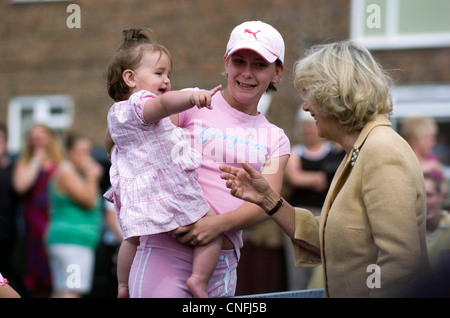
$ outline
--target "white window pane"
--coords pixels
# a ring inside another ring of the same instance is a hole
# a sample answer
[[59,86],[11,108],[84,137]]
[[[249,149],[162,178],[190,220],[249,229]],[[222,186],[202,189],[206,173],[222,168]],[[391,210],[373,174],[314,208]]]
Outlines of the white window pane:
[[399,0],[399,21],[398,30],[400,34],[434,33],[450,32],[450,1],[446,0]]

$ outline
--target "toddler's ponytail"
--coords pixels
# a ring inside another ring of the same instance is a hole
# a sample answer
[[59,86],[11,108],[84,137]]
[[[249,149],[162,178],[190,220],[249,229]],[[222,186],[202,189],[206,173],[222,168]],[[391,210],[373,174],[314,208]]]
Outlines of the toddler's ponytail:
[[123,42],[119,48],[119,50],[123,49],[127,49],[138,46],[144,44],[149,44],[156,43],[156,37],[154,33],[151,29],[147,28],[131,28],[133,29],[124,30],[122,31],[123,37]]

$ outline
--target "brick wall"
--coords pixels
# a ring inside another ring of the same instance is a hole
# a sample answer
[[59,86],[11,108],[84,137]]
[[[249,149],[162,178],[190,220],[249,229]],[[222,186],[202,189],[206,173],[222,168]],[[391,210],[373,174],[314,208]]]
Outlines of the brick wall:
[[[68,2],[13,4],[8,1],[0,1],[0,33],[1,37],[0,54],[0,121],[6,121],[8,101],[14,96],[36,94],[69,94],[74,98],[75,104],[74,128],[88,134],[97,144],[101,145],[106,123],[106,115],[112,101],[106,94],[104,72],[109,59],[117,47],[123,29],[138,26],[148,26],[153,28],[160,41],[167,46],[173,55],[174,65],[172,80],[173,89],[196,86],[207,88],[220,83],[225,84],[225,79],[221,74],[223,70],[223,55],[229,34],[234,26],[244,21],[256,19],[270,23],[280,31],[286,42],[285,72],[275,94],[268,116],[271,121],[285,129],[290,138],[295,141],[292,119],[301,101],[292,84],[293,78],[292,74],[293,62],[312,44],[345,39],[349,36],[350,1],[302,0],[132,0],[80,0],[75,2],[81,6],[81,29],[69,29],[66,25]],[[450,82],[449,49],[387,51],[374,53],[389,68],[398,70],[395,76],[398,82]]]

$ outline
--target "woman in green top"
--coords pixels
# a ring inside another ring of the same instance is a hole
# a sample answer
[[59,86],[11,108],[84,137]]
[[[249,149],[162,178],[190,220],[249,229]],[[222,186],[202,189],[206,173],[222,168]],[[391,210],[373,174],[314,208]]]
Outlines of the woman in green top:
[[102,168],[91,156],[92,143],[88,138],[77,136],[71,136],[66,140],[67,160],[60,167],[49,186],[51,214],[47,237],[53,284],[53,297],[79,297],[89,293],[91,289],[95,258],[95,250],[99,242],[102,222],[102,199],[99,187],[99,180],[103,172]]

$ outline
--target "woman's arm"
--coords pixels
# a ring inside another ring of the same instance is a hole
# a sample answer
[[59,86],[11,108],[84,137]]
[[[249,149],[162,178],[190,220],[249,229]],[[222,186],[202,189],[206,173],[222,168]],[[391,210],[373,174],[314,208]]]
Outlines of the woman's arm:
[[[249,165],[243,162],[243,170],[229,166],[222,165],[220,168],[223,172],[221,176],[223,179],[228,180],[226,184],[232,195],[257,205],[266,213],[272,210],[276,206],[280,199],[279,191],[274,190],[266,179]],[[294,242],[303,248],[316,254],[320,255],[320,250],[316,247],[309,244],[302,240],[296,240],[295,235],[296,226],[295,219],[295,210],[288,202],[284,201],[277,211],[271,217]]]
[[83,171],[86,178],[82,178],[73,167],[63,169],[57,176],[57,186],[60,191],[67,194],[79,205],[86,209],[93,209],[100,195],[98,182],[101,175],[101,167],[95,162],[93,158],[88,158],[84,164]]
[[[247,202],[237,209],[228,213],[223,214],[227,220],[226,219],[226,224],[228,224],[229,229],[226,231],[233,231],[246,229],[257,224],[269,218],[264,211],[264,207]],[[274,192],[279,196],[282,187],[284,170],[286,166],[289,156],[285,154],[284,156],[273,158],[266,162],[261,172],[261,175]],[[244,213],[243,211],[249,211]]]
[[13,184],[14,188],[19,194],[23,194],[27,192],[31,188],[35,182],[39,174],[42,164],[42,159],[37,156],[31,159],[28,163],[21,159],[17,164],[14,170],[13,179]]
[[323,191],[327,189],[328,183],[326,174],[322,171],[305,171],[302,166],[301,162],[300,157],[294,149],[292,151],[286,167],[286,174],[287,180],[292,186],[302,188],[306,188],[311,189],[315,191]]
[[[225,232],[241,230],[248,228],[268,218],[261,207],[253,203],[247,202],[238,208],[229,212],[211,217],[207,216],[202,218],[195,223],[188,226],[178,228],[172,234],[180,236],[179,242],[186,243],[194,239],[202,245],[207,244]],[[284,170],[289,155],[285,155],[280,157],[269,160],[265,165],[262,171],[263,178],[278,194],[281,190]]]

